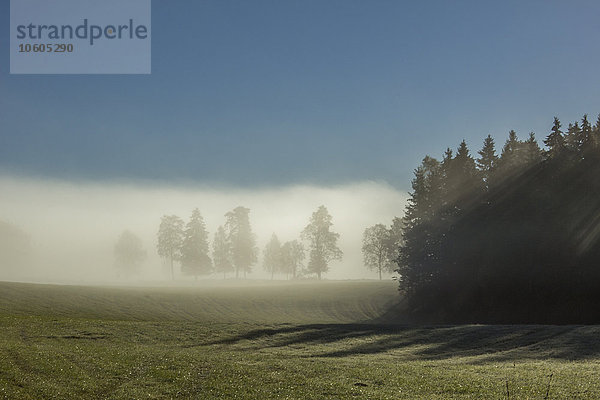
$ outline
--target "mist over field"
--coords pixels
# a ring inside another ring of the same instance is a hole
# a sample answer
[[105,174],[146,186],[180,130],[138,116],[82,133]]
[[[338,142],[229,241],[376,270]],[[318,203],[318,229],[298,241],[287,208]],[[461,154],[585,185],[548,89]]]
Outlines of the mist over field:
[[[250,208],[250,221],[257,240],[259,259],[248,278],[264,279],[270,276],[262,268],[262,251],[273,232],[283,241],[298,239],[301,231],[308,223],[310,215],[319,205],[325,205],[334,219],[332,230],[340,234],[339,245],[344,254],[342,261],[332,263],[325,279],[349,279],[376,278],[375,272],[367,270],[363,264],[361,249],[362,234],[366,227],[378,223],[390,224],[393,217],[402,215],[407,195],[385,183],[368,181],[329,187],[302,185],[265,188],[252,190],[239,188],[137,183],[93,183],[44,180],[3,176],[0,180],[0,219],[19,228],[28,235],[31,251],[22,267],[2,266],[0,273],[2,279],[40,282],[95,283],[116,283],[124,280],[118,277],[114,259],[114,247],[119,235],[126,229],[141,237],[147,256],[139,274],[124,282],[139,283],[169,279],[168,273],[156,251],[157,233],[161,216],[175,214],[187,222],[193,209],[198,207],[204,218],[211,242],[217,227],[225,222],[225,213],[240,205]],[[190,281],[194,279],[182,275],[177,264],[176,279]],[[213,274],[208,278],[223,279],[219,274]]]

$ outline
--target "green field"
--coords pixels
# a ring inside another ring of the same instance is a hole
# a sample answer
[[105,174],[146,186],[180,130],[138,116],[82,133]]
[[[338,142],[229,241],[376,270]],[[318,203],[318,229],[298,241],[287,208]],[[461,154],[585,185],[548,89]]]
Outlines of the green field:
[[394,282],[348,282],[288,283],[256,282],[250,284],[214,282],[185,287],[130,288],[118,287],[93,287],[0,283],[0,397],[9,399],[76,398],[90,399],[99,398],[297,399],[352,398],[379,399],[600,399],[600,328],[593,326],[412,326],[391,324],[389,310],[398,299]]

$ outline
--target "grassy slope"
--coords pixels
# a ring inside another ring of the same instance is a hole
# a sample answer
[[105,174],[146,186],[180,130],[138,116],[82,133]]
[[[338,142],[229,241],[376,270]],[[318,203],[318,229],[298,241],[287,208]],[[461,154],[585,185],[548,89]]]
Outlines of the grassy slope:
[[179,321],[183,320],[196,321],[272,323],[291,322],[295,323],[336,323],[366,321],[375,318],[396,298],[396,288],[392,282],[309,282],[294,284],[283,282],[236,282],[224,283],[217,281],[212,283],[206,281],[195,287],[158,287],[154,288],[132,287],[88,287],[10,283],[0,283],[0,313],[16,315],[61,316],[98,319],[127,320]]
[[227,285],[178,288],[108,288],[0,283],[0,397],[9,398],[308,398],[419,398],[438,399],[465,398],[506,398],[506,382],[511,398],[545,398],[550,383],[549,399],[600,398],[600,331],[597,327],[491,326],[406,327],[374,323],[396,297],[395,285],[390,282],[325,282],[294,285],[286,284],[256,283],[251,286]]

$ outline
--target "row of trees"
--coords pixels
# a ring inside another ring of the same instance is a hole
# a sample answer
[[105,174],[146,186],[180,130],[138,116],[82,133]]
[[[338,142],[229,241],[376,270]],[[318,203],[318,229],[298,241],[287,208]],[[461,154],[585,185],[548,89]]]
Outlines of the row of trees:
[[544,141],[545,149],[540,148],[533,133],[525,140],[519,140],[515,132],[511,131],[500,155],[496,153],[494,140],[488,135],[476,160],[471,156],[465,141],[461,142],[455,154],[448,148],[440,161],[427,155],[415,172],[409,201],[403,220],[403,233],[397,261],[401,289],[412,312],[447,321],[510,322],[571,322],[600,321],[600,313],[594,305],[600,303],[600,140],[600,116],[593,126],[585,115],[580,121],[569,124],[566,133],[557,117]]
[[341,260],[343,254],[337,245],[339,234],[331,230],[333,224],[331,216],[325,206],[320,206],[312,215],[308,224],[301,233],[301,239],[307,243],[309,250],[309,260],[305,270],[302,263],[305,258],[305,250],[303,244],[297,240],[286,242],[282,246],[275,232],[265,247],[264,252],[264,269],[271,273],[271,279],[275,273],[281,273],[296,279],[298,272],[316,274],[319,280],[329,269],[329,263],[335,260]]
[[[214,272],[223,274],[224,278],[230,273],[235,272],[235,278],[247,275],[257,261],[258,251],[256,244],[256,238],[252,230],[249,217],[250,209],[240,206],[225,214],[225,224],[218,227],[212,242],[212,254],[210,254],[208,235],[202,215],[198,209],[194,210],[187,225],[177,215],[166,215],[162,217],[158,233],[157,251],[169,267],[172,279],[174,279],[175,262],[180,262],[182,273],[196,277],[210,274]],[[320,206],[312,215],[308,225],[302,230],[301,237],[308,249],[308,263],[305,270],[303,263],[306,256],[305,247],[298,239],[281,244],[275,233],[264,249],[264,268],[273,275],[281,272],[288,277],[296,278],[300,272],[316,274],[319,279],[327,272],[331,261],[341,259],[343,252],[336,246],[339,235],[331,230],[332,218],[324,206]],[[115,250],[121,263],[133,266],[142,261],[145,255],[135,236],[126,231],[120,238]]]
[[203,217],[198,209],[194,209],[188,223],[184,225],[184,221],[176,215],[166,215],[162,217],[158,233],[157,252],[169,265],[172,279],[174,279],[174,262],[179,261],[181,265],[181,271],[186,275],[197,277],[215,272],[226,274],[235,271],[236,278],[251,271],[251,267],[257,260],[256,240],[251,228],[249,217],[250,209],[240,206],[225,214],[226,220],[225,225],[218,228],[213,239],[212,260],[209,254],[208,234]]
[[297,240],[290,241],[286,242],[282,245],[274,232],[270,240],[265,247],[263,253],[263,265],[265,270],[271,274],[271,280],[276,273],[285,274],[287,280],[290,278],[295,279],[302,270],[305,253],[304,246]]
[[[224,226],[219,226],[214,236],[212,250],[212,260],[209,255],[208,234],[202,217],[198,209],[194,210],[187,225],[178,217],[174,215],[162,217],[158,238],[158,253],[168,264],[173,278],[175,262],[179,261],[183,274],[197,276],[218,272],[226,278],[227,273],[236,271],[236,277],[250,271],[250,267],[256,262],[256,250],[248,216],[249,208],[239,207],[225,215],[227,220]],[[285,275],[286,279],[296,279],[299,275],[316,274],[319,279],[328,271],[330,262],[341,259],[342,253],[336,244],[340,235],[330,229],[333,225],[332,218],[325,206],[321,206],[311,217],[309,223],[300,234],[300,239],[289,241],[282,244],[274,232],[263,250],[263,266],[273,279],[275,274]],[[390,229],[380,223],[364,230],[362,251],[366,267],[377,272],[381,281],[383,273],[392,273],[397,267],[396,262],[402,242],[403,219],[395,218]],[[119,238],[115,247],[115,253],[118,270],[126,275],[134,274],[147,257],[140,238],[129,231],[124,231]],[[305,266],[306,252],[303,242],[307,243],[310,250],[309,262]]]

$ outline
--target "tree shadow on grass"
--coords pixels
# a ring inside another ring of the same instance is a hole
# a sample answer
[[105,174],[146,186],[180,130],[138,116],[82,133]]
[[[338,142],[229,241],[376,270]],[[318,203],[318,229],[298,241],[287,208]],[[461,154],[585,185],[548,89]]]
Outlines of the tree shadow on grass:
[[581,360],[600,357],[600,326],[500,325],[425,326],[421,327],[373,324],[309,324],[252,330],[242,334],[209,343],[213,345],[239,345],[252,351],[261,348],[306,348],[311,351],[301,357],[345,357],[349,356],[388,353],[396,357],[414,360],[439,360],[460,357],[470,357],[469,363],[481,363],[491,361],[504,361],[550,359]]

